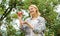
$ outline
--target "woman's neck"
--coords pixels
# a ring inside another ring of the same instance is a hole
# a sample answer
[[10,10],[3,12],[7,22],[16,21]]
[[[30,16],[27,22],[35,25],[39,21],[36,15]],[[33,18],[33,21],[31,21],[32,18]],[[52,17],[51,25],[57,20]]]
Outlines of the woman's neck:
[[32,17],[32,19],[36,19],[38,16],[38,14],[33,14]]

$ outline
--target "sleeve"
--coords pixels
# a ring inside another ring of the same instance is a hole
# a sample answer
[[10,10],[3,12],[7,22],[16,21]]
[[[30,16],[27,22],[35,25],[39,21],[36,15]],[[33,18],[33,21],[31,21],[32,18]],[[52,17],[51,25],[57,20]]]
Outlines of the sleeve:
[[28,18],[24,21],[29,22],[30,22],[30,19],[32,18]]
[[[19,28],[24,31],[30,28],[25,24],[21,27],[23,28]],[[29,22],[29,19],[31,18],[28,18],[24,21]]]
[[37,25],[33,30],[34,33],[39,33],[43,32],[46,28],[45,23],[46,23],[44,18],[39,18],[38,21]]

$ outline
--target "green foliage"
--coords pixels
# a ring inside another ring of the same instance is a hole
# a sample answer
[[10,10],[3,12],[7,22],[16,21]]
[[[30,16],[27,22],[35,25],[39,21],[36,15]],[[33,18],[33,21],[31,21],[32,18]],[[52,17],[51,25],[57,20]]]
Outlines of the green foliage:
[[1,16],[4,12],[2,8],[0,6],[0,14]]
[[[46,23],[47,29],[48,31],[46,32],[46,36],[51,36],[54,35],[59,32],[60,29],[59,27],[60,27],[60,20],[59,19],[58,20],[56,18],[57,17],[57,13],[54,11],[54,8],[55,6],[60,3],[59,0],[24,0],[23,2],[22,0],[9,0],[8,6],[9,5],[9,7],[11,7],[11,9],[15,8],[16,9],[17,8],[19,10],[23,8],[27,10],[29,6],[32,4],[35,4],[38,8],[40,12],[42,17],[44,17],[46,20],[48,22]],[[24,36],[26,34],[22,30],[16,31],[16,29],[12,26],[10,22],[12,22],[13,19],[12,18],[16,19],[17,18],[17,14],[9,14],[6,16],[6,20],[5,20],[7,25],[7,36]],[[4,14],[4,10],[6,10],[5,8],[7,7],[5,5],[6,4],[6,0],[2,0],[2,3],[0,4],[0,15],[3,15]],[[10,13],[11,12],[11,10],[10,11],[5,11]],[[8,10],[8,8],[7,9]],[[0,26],[2,26],[0,25]],[[18,33],[20,33],[18,34]],[[10,9],[10,8],[9,8]],[[6,15],[6,14],[5,14]],[[26,18],[25,18],[26,19]],[[2,24],[2,23],[1,23]],[[54,34],[53,34],[54,33]]]

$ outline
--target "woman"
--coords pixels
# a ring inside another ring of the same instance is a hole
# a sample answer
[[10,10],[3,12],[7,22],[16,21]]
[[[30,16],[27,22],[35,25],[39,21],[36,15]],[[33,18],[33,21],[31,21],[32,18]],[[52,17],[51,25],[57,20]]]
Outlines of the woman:
[[20,28],[26,31],[26,32],[25,36],[44,36],[43,33],[43,32],[46,28],[45,23],[45,19],[42,17],[41,17],[38,9],[37,6],[33,5],[30,5],[29,8],[30,13],[29,11],[30,17],[28,18],[24,21],[22,19],[22,15],[18,16],[20,23]]

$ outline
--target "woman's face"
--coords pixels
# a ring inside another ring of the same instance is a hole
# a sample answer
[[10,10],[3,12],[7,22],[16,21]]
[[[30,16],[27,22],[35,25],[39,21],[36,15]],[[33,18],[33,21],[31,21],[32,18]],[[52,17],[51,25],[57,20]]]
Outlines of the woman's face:
[[36,12],[36,8],[35,8],[32,6],[30,6],[29,9],[30,13],[29,11],[30,15],[34,15]]

